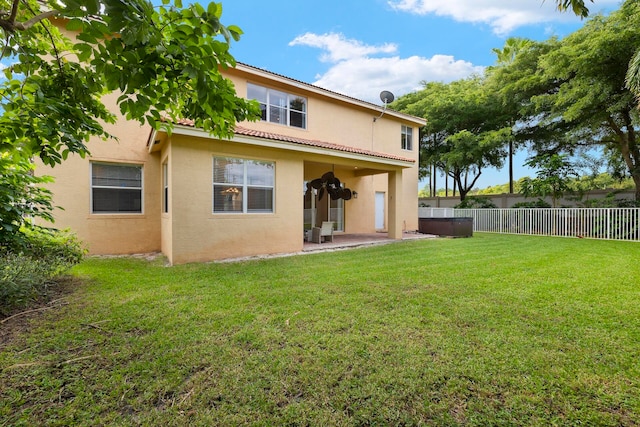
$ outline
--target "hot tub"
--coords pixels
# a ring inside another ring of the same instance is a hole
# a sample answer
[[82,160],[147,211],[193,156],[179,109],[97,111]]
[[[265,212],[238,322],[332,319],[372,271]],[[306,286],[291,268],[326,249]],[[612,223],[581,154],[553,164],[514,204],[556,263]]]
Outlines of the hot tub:
[[419,224],[418,232],[425,234],[429,234],[441,236],[456,237],[472,237],[473,233],[473,217],[448,217],[446,218],[419,218]]

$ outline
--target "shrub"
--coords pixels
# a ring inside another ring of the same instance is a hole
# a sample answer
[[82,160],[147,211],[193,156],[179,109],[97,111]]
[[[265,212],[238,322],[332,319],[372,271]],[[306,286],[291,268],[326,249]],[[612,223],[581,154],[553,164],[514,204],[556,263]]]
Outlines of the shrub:
[[26,243],[25,252],[36,258],[47,260],[49,275],[53,277],[67,270],[74,265],[80,262],[86,252],[78,238],[68,230],[59,230],[38,227],[34,228],[25,228],[23,231],[26,237]]
[[6,314],[11,310],[25,306],[42,297],[46,296],[49,286],[55,278],[66,271],[81,260],[85,252],[79,240],[72,234],[67,231],[61,231],[36,227],[21,229],[23,245],[21,250],[17,250],[4,248],[0,250],[0,313]]
[[591,199],[583,202],[583,207],[600,208],[619,208],[636,207],[640,207],[640,202],[635,200],[627,199],[617,199],[616,196],[620,191],[614,191],[607,194],[605,198],[601,199]]
[[462,209],[487,208],[498,208],[488,197],[480,196],[468,196],[460,203],[453,208]]
[[39,218],[49,222],[53,221],[52,212],[53,208],[51,191],[42,186],[52,181],[51,177],[39,176],[34,173],[35,167],[33,163],[27,159],[21,159],[17,160],[4,151],[0,156],[0,248],[8,248],[14,251],[20,250],[27,243],[24,229],[31,227],[30,219]]
[[512,208],[551,208],[551,205],[547,202],[540,198],[539,197],[536,201],[524,202],[519,202],[513,205]]

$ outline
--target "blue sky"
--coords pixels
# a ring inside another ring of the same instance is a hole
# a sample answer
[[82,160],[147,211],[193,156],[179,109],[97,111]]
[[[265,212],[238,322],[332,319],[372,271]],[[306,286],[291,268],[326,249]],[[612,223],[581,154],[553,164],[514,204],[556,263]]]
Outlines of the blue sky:
[[[508,37],[515,36],[543,40],[552,36],[565,37],[585,23],[570,13],[558,13],[555,0],[327,0],[320,1],[266,0],[222,0],[223,11],[222,22],[226,25],[238,25],[245,33],[240,41],[232,44],[231,51],[236,60],[296,79],[364,100],[380,104],[379,93],[386,89],[398,96],[420,89],[423,81],[450,81],[466,77],[496,62],[491,48],[501,48]],[[506,167],[501,171],[485,170],[476,186],[480,188],[509,181]],[[596,0],[588,5],[592,14],[609,11],[621,5],[621,0]],[[526,151],[517,154],[514,165],[516,179],[534,173],[522,167],[527,155]]]

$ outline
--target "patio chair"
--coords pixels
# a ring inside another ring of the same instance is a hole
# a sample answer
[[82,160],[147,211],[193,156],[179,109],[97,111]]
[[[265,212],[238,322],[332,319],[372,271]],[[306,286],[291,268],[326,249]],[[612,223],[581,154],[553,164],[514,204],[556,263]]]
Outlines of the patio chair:
[[322,243],[324,237],[324,241],[331,240],[329,241],[333,242],[333,222],[329,221],[323,221],[321,227],[314,227],[312,233],[312,241],[315,243]]

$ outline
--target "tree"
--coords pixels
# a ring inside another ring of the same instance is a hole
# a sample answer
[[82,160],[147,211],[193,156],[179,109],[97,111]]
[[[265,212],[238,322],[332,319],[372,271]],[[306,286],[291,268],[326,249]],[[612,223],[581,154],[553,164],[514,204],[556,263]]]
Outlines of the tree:
[[[3,70],[5,78],[0,85],[0,154],[19,164],[36,155],[46,164],[53,166],[63,161],[71,152],[83,156],[88,153],[86,143],[91,137],[111,138],[102,124],[115,122],[115,116],[100,100],[105,94],[116,92],[119,110],[126,118],[169,130],[178,118],[191,118],[200,127],[220,137],[231,136],[236,121],[259,118],[258,105],[237,96],[232,82],[221,75],[218,69],[236,65],[229,51],[230,40],[238,40],[242,32],[238,27],[221,25],[222,6],[212,1],[206,9],[197,3],[183,8],[180,0],[171,5],[165,0],[157,9],[147,0],[50,0],[46,2],[35,0],[0,0],[0,19],[2,59],[12,64]],[[9,231],[4,222],[0,232],[0,245]],[[3,165],[0,174],[12,174],[17,170]]]
[[442,170],[455,181],[459,190],[460,200],[464,201],[466,196],[474,187],[484,168],[489,167],[502,167],[505,155],[504,146],[510,136],[510,129],[505,128],[497,131],[482,131],[476,134],[465,129],[451,135],[441,144],[425,148],[424,152],[435,161],[439,163]]
[[442,83],[426,83],[423,90],[401,97],[392,107],[407,113],[427,118],[427,122],[420,145],[420,165],[421,177],[426,174],[430,165],[435,165],[453,179],[459,189],[460,199],[464,200],[467,194],[471,190],[486,167],[502,167],[506,153],[504,149],[511,135],[509,119],[500,101],[493,92],[487,90],[484,78],[478,76],[446,84]]
[[[632,59],[629,64],[626,76],[626,87],[634,93],[638,99],[640,106],[640,48],[636,50],[636,51]],[[558,10],[565,11],[571,8],[575,14],[583,18],[587,17],[589,13],[588,9],[585,5],[583,0],[556,0]]]
[[[512,64],[518,54],[526,49],[530,46],[531,41],[525,38],[511,37],[506,40],[506,42],[502,49],[494,48],[491,51],[496,54],[498,66],[504,66]],[[513,160],[514,150],[514,141],[511,137],[509,140],[508,153],[509,187],[509,193],[514,194]]]
[[561,155],[553,153],[541,153],[529,159],[525,164],[530,167],[539,169],[536,178],[531,179],[527,177],[521,181],[521,191],[525,197],[542,197],[551,196],[553,208],[557,207],[557,203],[563,196],[566,192],[571,191],[571,186],[572,180],[578,178],[578,174],[566,155]]
[[584,27],[560,41],[554,39],[534,44],[514,60],[513,64],[495,70],[492,76],[501,86],[504,99],[518,102],[520,114],[518,120],[521,125],[516,134],[518,140],[531,142],[535,151],[572,154],[583,149],[600,147],[615,155],[611,160],[621,159],[636,185],[636,199],[640,199],[640,148],[636,137],[639,120],[633,93],[625,87],[625,79],[629,62],[640,44],[640,4],[635,1],[626,1],[621,8],[607,17],[597,16],[589,20]]

